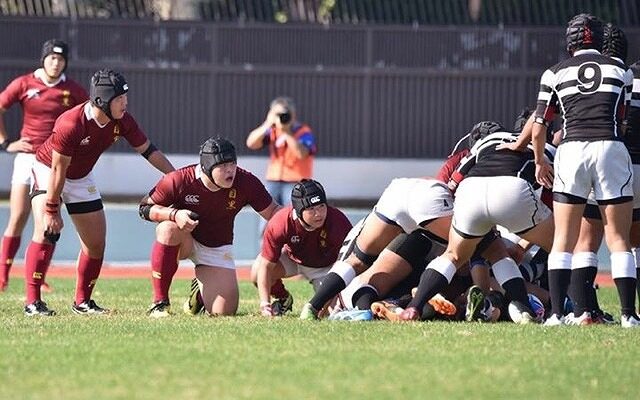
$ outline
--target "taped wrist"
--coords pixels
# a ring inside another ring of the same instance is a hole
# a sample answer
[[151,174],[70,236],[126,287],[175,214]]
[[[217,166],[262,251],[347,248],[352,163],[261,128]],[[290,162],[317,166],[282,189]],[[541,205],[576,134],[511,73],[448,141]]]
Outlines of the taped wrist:
[[60,204],[59,202],[51,201],[47,200],[45,204],[45,212],[50,215],[59,214]]

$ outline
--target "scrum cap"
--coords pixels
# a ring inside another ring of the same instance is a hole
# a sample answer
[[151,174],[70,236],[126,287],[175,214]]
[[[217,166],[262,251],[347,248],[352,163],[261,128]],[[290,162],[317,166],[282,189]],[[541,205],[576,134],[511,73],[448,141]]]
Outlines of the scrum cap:
[[[41,56],[41,65],[44,65],[44,60],[48,55],[53,54],[57,54],[61,55],[64,59],[67,64],[68,63],[69,49],[67,44],[63,41],[59,39],[49,39],[43,43],[42,47]],[[66,70],[66,64],[65,68]]]
[[523,129],[526,123],[533,112],[532,110],[525,106],[517,116],[514,123],[514,132],[522,132]]
[[302,219],[302,213],[305,209],[316,206],[320,204],[327,204],[326,194],[322,185],[317,181],[310,179],[304,179],[295,184],[292,190],[291,197],[292,205],[298,217]]
[[481,140],[487,136],[497,132],[506,131],[500,123],[493,121],[483,121],[474,125],[469,133],[469,146],[473,147],[477,141]]
[[620,59],[624,62],[626,62],[628,44],[626,36],[623,31],[611,23],[607,23],[604,27],[603,43],[602,48],[602,53],[610,57],[615,57]]
[[128,85],[123,75],[110,69],[105,69],[95,72],[91,79],[90,94],[91,103],[102,110],[110,119],[113,119],[110,108],[110,104],[115,98],[128,92]]
[[204,173],[213,181],[212,172],[213,168],[218,165],[229,162],[237,162],[237,157],[235,147],[229,140],[219,137],[211,137],[201,145],[199,154],[200,158],[200,165]]
[[568,22],[566,33],[567,52],[572,53],[577,50],[584,49],[594,49],[599,51],[602,49],[603,35],[603,23],[597,18],[590,14],[583,13],[575,16]]

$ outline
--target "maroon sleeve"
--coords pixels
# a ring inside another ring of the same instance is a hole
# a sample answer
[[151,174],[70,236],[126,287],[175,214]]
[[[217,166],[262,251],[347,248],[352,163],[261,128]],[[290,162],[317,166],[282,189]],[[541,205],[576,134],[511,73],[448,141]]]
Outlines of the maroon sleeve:
[[261,249],[261,256],[269,261],[274,263],[279,260],[283,247],[286,242],[287,236],[288,220],[291,209],[291,207],[286,207],[279,210],[267,223],[263,237]]
[[247,172],[247,176],[249,183],[251,189],[249,193],[251,193],[248,200],[250,206],[258,213],[264,210],[271,204],[273,200],[271,196],[268,192],[265,187],[262,183],[256,176],[251,173]]
[[436,179],[446,184],[448,183],[453,173],[456,169],[461,160],[469,153],[469,149],[464,149],[450,156],[441,167],[436,176]]
[[125,113],[125,114],[121,120],[122,135],[128,142],[132,147],[137,147],[143,145],[147,141],[147,137],[140,129],[137,123],[133,117],[129,113]]
[[163,206],[170,206],[175,203],[179,196],[178,190],[181,170],[178,170],[164,175],[159,181],[153,189],[149,192],[149,196],[154,203]]
[[0,94],[0,108],[7,109],[20,100],[20,95],[24,92],[23,87],[23,81],[22,76],[13,80]]

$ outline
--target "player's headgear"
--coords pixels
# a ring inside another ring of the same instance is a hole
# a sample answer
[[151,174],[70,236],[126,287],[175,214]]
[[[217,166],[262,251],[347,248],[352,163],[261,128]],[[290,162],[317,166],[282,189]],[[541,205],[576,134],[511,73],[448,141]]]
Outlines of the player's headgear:
[[525,106],[517,116],[514,123],[514,132],[522,132],[523,129],[526,123],[533,112],[532,110]]
[[628,44],[626,36],[622,30],[616,26],[608,22],[604,27],[602,53],[610,57],[615,57],[620,59],[624,62],[626,62]]
[[90,92],[90,100],[93,105],[99,108],[111,119],[113,119],[110,108],[110,104],[115,98],[128,92],[128,85],[126,80],[122,74],[109,69],[105,69],[95,72],[91,79]]
[[493,121],[483,121],[474,125],[469,133],[469,146],[473,147],[477,141],[482,139],[491,134],[498,132],[505,131],[503,127],[500,123]]
[[597,18],[590,14],[583,13],[575,16],[568,22],[568,26],[566,32],[567,51],[571,53],[577,50],[584,49],[595,49],[599,51],[602,49],[603,35],[603,23]]
[[292,205],[298,217],[302,219],[302,213],[305,209],[316,206],[320,204],[327,204],[326,194],[322,185],[317,181],[310,179],[304,179],[294,185],[291,194],[291,199]]
[[203,172],[213,181],[212,172],[215,166],[225,163],[237,161],[237,157],[235,147],[229,140],[219,137],[211,137],[201,145],[199,154],[200,158],[200,165]]
[[59,39],[49,39],[43,43],[42,48],[40,61],[42,66],[44,66],[44,61],[47,56],[51,54],[59,54],[64,58],[65,62],[65,67],[63,71],[66,69],[68,61],[69,51],[68,45],[63,41]]

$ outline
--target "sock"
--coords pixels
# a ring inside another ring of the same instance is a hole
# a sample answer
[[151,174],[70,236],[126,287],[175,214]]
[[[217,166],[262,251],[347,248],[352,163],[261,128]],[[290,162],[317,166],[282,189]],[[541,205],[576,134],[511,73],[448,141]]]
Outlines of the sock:
[[419,318],[423,321],[428,321],[432,320],[436,317],[438,313],[437,313],[432,305],[427,302],[422,309],[421,318]]
[[282,279],[279,279],[275,281],[270,290],[270,295],[277,299],[282,299],[286,298],[289,294],[284,285]]
[[637,280],[633,278],[615,278],[614,281],[616,285],[620,300],[621,304],[621,315],[635,315],[635,292],[636,288]]
[[567,294],[571,276],[571,270],[563,269],[558,270],[548,270],[549,290],[551,305],[551,313],[556,314],[560,316],[564,316],[564,301]]
[[360,310],[369,310],[373,302],[377,301],[379,297],[377,290],[373,287],[369,285],[365,285],[357,290],[352,297],[352,304]]
[[505,291],[505,296],[508,302],[512,301],[516,301],[520,302],[529,308],[529,302],[525,284],[524,280],[520,277],[516,277],[509,280],[503,283],[502,287]]
[[445,275],[431,268],[427,268],[422,274],[420,280],[415,296],[408,305],[407,307],[414,307],[419,310],[422,310],[427,301],[446,287],[449,283]]
[[78,259],[76,287],[75,294],[75,304],[77,305],[83,302],[91,300],[91,295],[100,273],[103,261],[102,257],[98,259],[91,258],[83,252],[81,251]]
[[41,286],[45,279],[55,247],[54,245],[47,243],[39,243],[31,241],[27,249],[25,257],[25,282],[26,304],[30,304],[41,299]]
[[[640,279],[638,279],[636,280],[637,296],[639,307],[640,309]],[[640,276],[640,268],[636,268],[636,275],[637,277]]]
[[169,301],[169,291],[172,279],[178,268],[179,245],[172,246],[162,244],[157,241],[155,241],[152,247],[151,259],[152,275],[152,283],[154,295],[154,303],[162,301]]
[[315,310],[321,310],[326,302],[339,293],[346,287],[345,281],[337,274],[333,272],[329,272],[326,276],[321,279],[315,294],[310,301],[310,303]]
[[0,252],[0,291],[8,284],[9,278],[9,273],[15,256],[19,248],[21,240],[21,236],[10,237],[12,236],[3,236],[2,241]]
[[586,310],[590,312],[595,310],[594,306],[596,295],[594,287],[594,282],[597,271],[597,267],[588,267],[584,268],[573,269],[571,273],[569,287],[570,297],[574,306],[574,316],[581,316]]

